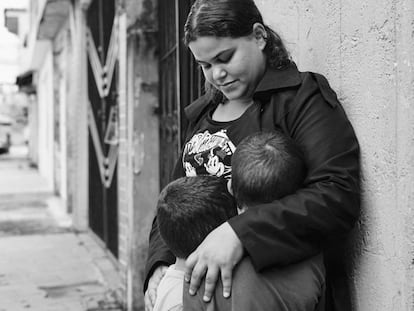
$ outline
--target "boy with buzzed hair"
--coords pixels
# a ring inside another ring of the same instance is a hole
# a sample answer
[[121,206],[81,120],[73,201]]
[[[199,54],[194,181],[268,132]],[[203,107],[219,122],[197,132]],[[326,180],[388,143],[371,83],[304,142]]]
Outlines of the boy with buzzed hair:
[[[222,283],[218,282],[215,294],[210,303],[205,303],[201,296],[205,289],[198,290],[196,297],[188,295],[188,283],[183,286],[185,258],[192,253],[208,234],[211,231],[232,217],[237,215],[235,202],[226,189],[226,180],[211,176],[198,176],[196,177],[184,177],[170,183],[161,193],[157,210],[157,218],[160,234],[177,259],[176,264],[170,267],[158,288],[157,300],[154,311],[173,310],[166,308],[155,309],[164,302],[175,300],[175,305],[179,305],[180,298],[184,298],[184,310],[235,310],[239,311],[250,310],[319,310],[323,306],[320,302],[323,291],[325,272],[321,255],[290,266],[270,268],[260,273],[255,272],[249,257],[244,258],[234,270],[232,292],[230,298],[224,298],[222,294]],[[300,152],[289,138],[278,132],[258,133],[245,138],[238,146],[232,158],[232,185],[228,186],[233,190],[240,211],[255,212],[255,204],[274,201],[292,193],[301,186],[306,174],[305,166]],[[175,274],[175,285],[166,286],[172,274]]]
[[232,170],[232,182],[230,188],[233,192],[239,207],[244,207],[253,206],[256,204],[268,203],[293,193],[298,189],[302,187],[306,174],[306,169],[304,159],[300,150],[289,137],[281,133],[282,132],[262,132],[251,135],[245,138],[238,146],[231,160]]
[[164,188],[159,197],[157,208],[158,225],[163,239],[168,245],[170,249],[178,259],[187,258],[198,246],[208,233],[232,217],[237,215],[236,203],[233,196],[227,190],[225,180],[209,175],[189,177],[183,177],[172,182]]
[[153,311],[181,310],[182,305],[184,272],[185,266],[185,260],[198,246],[211,231],[232,217],[237,215],[236,203],[232,195],[227,191],[226,180],[208,175],[192,177],[182,177],[168,184],[160,193],[157,208],[157,220],[160,233],[165,242],[176,257],[176,262],[168,268],[157,289],[157,296]]

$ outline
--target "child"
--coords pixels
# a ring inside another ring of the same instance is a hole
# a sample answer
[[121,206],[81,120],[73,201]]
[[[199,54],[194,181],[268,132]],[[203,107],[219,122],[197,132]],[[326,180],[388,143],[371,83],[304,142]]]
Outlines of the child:
[[233,196],[226,189],[226,180],[207,175],[194,177],[184,177],[172,182],[165,187],[160,194],[157,209],[157,220],[160,233],[165,242],[176,257],[176,261],[174,265],[169,266],[157,289],[157,296],[153,311],[165,311],[182,306],[185,259],[190,253],[194,251],[208,233],[223,222],[238,214]]
[[[179,304],[179,300],[182,296],[182,283],[185,258],[195,250],[209,232],[237,214],[234,201],[226,190],[223,179],[210,176],[180,178],[167,186],[161,194],[158,206],[158,224],[161,235],[166,243],[177,257],[176,264],[168,270],[158,289],[159,300],[167,301],[164,289],[168,279],[173,275],[177,276],[175,285],[170,288],[178,298],[174,305]],[[203,303],[201,296],[189,296],[187,290],[184,291],[184,310],[314,310],[319,300],[324,284],[324,270],[321,256],[317,256],[298,264],[287,266],[282,269],[276,268],[269,269],[260,274],[255,272],[249,258],[245,258],[235,269],[231,299],[224,299],[219,285],[210,304]],[[252,135],[241,142],[232,158],[234,194],[243,212],[249,207],[253,209],[255,203],[267,203],[294,192],[301,184],[306,172],[301,155],[290,140],[279,132]]]

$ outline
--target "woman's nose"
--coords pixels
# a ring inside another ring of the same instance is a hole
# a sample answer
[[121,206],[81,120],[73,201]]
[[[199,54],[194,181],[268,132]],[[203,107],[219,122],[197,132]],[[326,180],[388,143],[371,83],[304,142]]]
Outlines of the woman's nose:
[[222,66],[215,66],[213,69],[213,77],[214,81],[219,81],[223,80],[226,76],[226,72]]

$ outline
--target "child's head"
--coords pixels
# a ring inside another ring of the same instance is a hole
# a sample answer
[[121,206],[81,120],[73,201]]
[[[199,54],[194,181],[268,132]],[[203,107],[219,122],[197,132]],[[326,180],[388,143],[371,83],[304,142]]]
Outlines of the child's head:
[[227,190],[226,181],[222,179],[212,176],[198,176],[194,177],[183,177],[170,183],[164,188],[160,194],[157,207],[157,220],[160,234],[167,245],[176,257],[181,258],[185,258],[192,253],[210,232],[233,216],[237,215],[236,205],[233,197]]
[[237,147],[232,159],[232,189],[238,205],[243,207],[261,203],[267,203],[293,193],[302,186],[306,173],[305,163],[301,152],[291,139],[279,131],[269,133],[257,133],[243,139]]

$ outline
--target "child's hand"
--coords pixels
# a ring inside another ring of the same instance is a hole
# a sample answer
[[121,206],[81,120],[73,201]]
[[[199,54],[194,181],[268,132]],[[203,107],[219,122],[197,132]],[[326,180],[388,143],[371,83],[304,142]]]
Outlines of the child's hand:
[[145,299],[145,311],[152,311],[154,306],[155,301],[157,296],[157,289],[159,284],[161,280],[165,274],[168,267],[164,265],[161,265],[156,268],[153,273],[148,282],[148,286],[146,291],[144,301]]
[[205,290],[203,300],[207,302],[210,301],[215,289],[217,280],[220,272],[223,285],[223,295],[226,299],[231,295],[232,271],[234,267],[241,259],[243,255],[243,247],[239,239],[229,224],[226,222],[218,227],[210,233],[193,253],[186,259],[186,267],[185,280],[190,283],[189,292],[192,296],[196,293],[204,276],[206,276],[205,281]]

